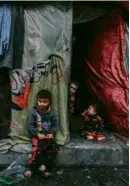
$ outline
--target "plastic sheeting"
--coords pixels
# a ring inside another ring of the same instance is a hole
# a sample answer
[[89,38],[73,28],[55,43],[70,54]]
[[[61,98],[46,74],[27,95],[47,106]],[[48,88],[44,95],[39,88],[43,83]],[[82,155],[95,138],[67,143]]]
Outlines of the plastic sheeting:
[[68,118],[67,107],[68,97],[67,93],[68,87],[68,82],[70,65],[71,47],[72,21],[72,7],[53,4],[42,4],[39,6],[31,6],[25,7],[24,14],[25,26],[24,49],[22,69],[16,69],[11,72],[12,100],[12,111],[11,132],[10,134],[13,138],[25,140],[25,141],[29,139],[27,125],[27,115],[34,105],[36,100],[36,96],[37,92],[41,89],[47,89],[51,90],[53,103],[52,104],[53,108],[58,116],[60,125],[60,130],[56,136],[57,143],[63,146],[68,139]]
[[107,5],[110,5],[105,3],[105,6],[101,6],[100,8],[101,3],[99,2],[95,3],[97,2],[91,3],[93,2],[74,2],[73,11],[74,12],[73,15],[73,24],[75,24],[86,23],[98,18],[98,17],[102,17],[101,16],[106,14],[111,10],[109,6]]
[[57,3],[59,5],[53,4],[41,4],[40,6],[30,7],[26,7],[24,12],[25,16],[24,15],[25,21],[25,29],[24,48],[23,63],[22,68],[24,69],[29,67],[33,67],[35,65],[47,60],[50,55],[56,52],[59,52],[64,54],[65,64],[65,68],[68,69],[70,68],[71,41],[72,27],[72,7],[66,4],[66,5],[59,4]]
[[12,165],[9,165],[6,169],[1,172],[0,173],[0,183],[4,184],[5,185],[14,185],[12,184],[17,183],[19,182],[25,178],[24,174],[25,170],[25,166],[20,165],[21,163],[21,158],[19,157],[10,164]]
[[129,133],[129,121],[128,116],[129,118],[128,95],[129,88],[128,81],[128,73],[126,67],[126,54],[128,57],[127,48],[128,46],[126,40],[126,25],[119,10],[114,10],[106,16],[91,25],[90,31],[93,41],[92,45],[88,46],[89,50],[88,54],[86,58],[86,76],[85,80],[91,91],[105,106],[105,110],[110,120],[110,123],[114,131],[124,136],[128,137]]

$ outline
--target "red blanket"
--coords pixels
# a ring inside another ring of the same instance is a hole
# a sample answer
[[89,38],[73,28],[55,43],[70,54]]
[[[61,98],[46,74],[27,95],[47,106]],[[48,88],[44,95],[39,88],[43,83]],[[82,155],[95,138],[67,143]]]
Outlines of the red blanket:
[[119,10],[115,10],[108,15],[107,15],[102,19],[98,20],[97,22],[92,25],[90,30],[92,39],[92,44],[89,48],[89,51],[85,61],[86,61],[86,66],[85,81],[87,85],[94,95],[104,104],[106,108],[106,112],[110,120],[110,123],[115,131],[123,136],[128,137],[129,133],[128,127],[129,123],[128,114],[129,116],[128,97],[129,86],[128,83],[128,76],[127,71],[125,67],[126,45],[125,36],[125,25]]

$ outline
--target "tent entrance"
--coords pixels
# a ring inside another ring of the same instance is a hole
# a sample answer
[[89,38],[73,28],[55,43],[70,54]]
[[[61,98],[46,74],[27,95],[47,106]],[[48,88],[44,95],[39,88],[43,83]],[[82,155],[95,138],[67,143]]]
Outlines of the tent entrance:
[[[80,114],[87,108],[89,104],[96,103],[100,108],[100,112],[99,114],[105,121],[107,124],[108,119],[106,115],[104,107],[102,103],[90,90],[86,82],[87,75],[86,72],[86,61],[87,57],[91,51],[91,47],[93,43],[93,39],[91,33],[91,26],[96,23],[100,18],[101,20],[103,16],[100,17],[91,21],[87,23],[75,24],[73,27],[73,41],[72,54],[71,73],[71,83],[74,83],[78,84],[78,89],[75,95],[74,113],[70,116],[70,135],[78,137],[79,135],[79,131],[84,127],[84,123],[83,118]],[[105,128],[107,128],[104,130],[112,131],[112,129],[106,124]]]
[[[73,28],[73,43],[71,73],[71,82],[76,82],[79,84],[79,88],[75,96],[75,113],[71,116],[70,123],[70,133],[72,134],[78,131],[83,125],[83,119],[80,115],[84,109],[88,107],[89,103],[93,102],[97,103],[100,107],[100,112],[99,114],[104,120],[107,129],[109,126],[110,131],[113,131],[119,134],[123,137],[128,137],[128,88],[129,90],[128,81],[128,50],[127,52],[128,46],[127,42],[128,40],[128,12],[123,9],[119,9],[119,7],[110,7],[105,14],[96,7],[94,9],[87,4],[88,8],[86,12],[86,16],[81,20],[80,20],[85,14],[83,10],[79,10],[80,14],[79,18],[76,23],[74,21]],[[102,10],[106,11],[104,7]],[[97,18],[96,16],[100,14]]]

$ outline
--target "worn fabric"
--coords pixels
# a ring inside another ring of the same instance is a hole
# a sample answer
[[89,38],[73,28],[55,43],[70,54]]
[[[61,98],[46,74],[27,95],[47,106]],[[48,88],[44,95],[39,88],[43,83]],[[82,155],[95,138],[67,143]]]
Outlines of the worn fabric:
[[67,140],[68,134],[68,124],[67,126],[68,118],[67,104],[68,98],[67,92],[68,88],[68,81],[67,76],[65,71],[65,67],[63,57],[59,54],[53,54],[55,55],[51,55],[48,61],[44,61],[41,63],[36,65],[32,68],[25,69],[21,69],[13,70],[10,75],[11,80],[12,100],[12,112],[11,131],[10,136],[17,139],[28,140],[29,140],[28,130],[28,126],[27,117],[30,112],[34,106],[36,102],[36,96],[39,90],[44,89],[46,89],[50,91],[52,95],[52,108],[55,112],[57,116],[59,125],[59,130],[56,134],[56,142],[61,145],[65,144]]
[[30,113],[28,118],[29,132],[31,137],[34,136],[32,137],[37,137],[38,132],[43,133],[45,135],[49,134],[53,134],[55,135],[58,130],[59,127],[58,120],[53,110],[51,109],[52,110],[48,113],[41,114],[38,109],[33,109],[31,113]]
[[16,141],[15,143],[12,139],[6,138],[2,139],[0,141],[0,154],[4,154],[10,151],[13,147],[14,146],[16,145]]
[[117,8],[110,13],[106,16],[96,22],[93,23],[89,29],[91,37],[89,38],[93,40],[92,45],[89,45],[88,48],[89,51],[86,57],[86,69],[85,82],[95,97],[102,103],[109,120],[108,124],[115,132],[119,133],[123,136],[128,137],[129,133],[129,109],[128,98],[129,94],[128,73],[126,67],[126,56],[127,52],[126,48],[126,26],[121,14],[121,13]]
[[11,26],[12,18],[12,12],[11,5],[5,4],[1,4],[0,7],[0,61],[2,60],[7,53],[8,51],[10,39]]

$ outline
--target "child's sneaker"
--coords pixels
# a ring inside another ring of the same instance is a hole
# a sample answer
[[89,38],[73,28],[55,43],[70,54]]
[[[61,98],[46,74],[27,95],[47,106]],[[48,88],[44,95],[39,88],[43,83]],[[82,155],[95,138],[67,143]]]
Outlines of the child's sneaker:
[[44,172],[46,170],[46,166],[42,164],[39,168],[39,171]]
[[92,133],[88,133],[87,138],[89,140],[93,140],[95,137],[96,133],[94,132],[90,132]]
[[97,135],[97,140],[100,141],[104,140],[105,138],[106,137],[102,134],[98,134],[100,135]]
[[87,137],[88,140],[93,140],[95,138],[93,136],[89,135]]

